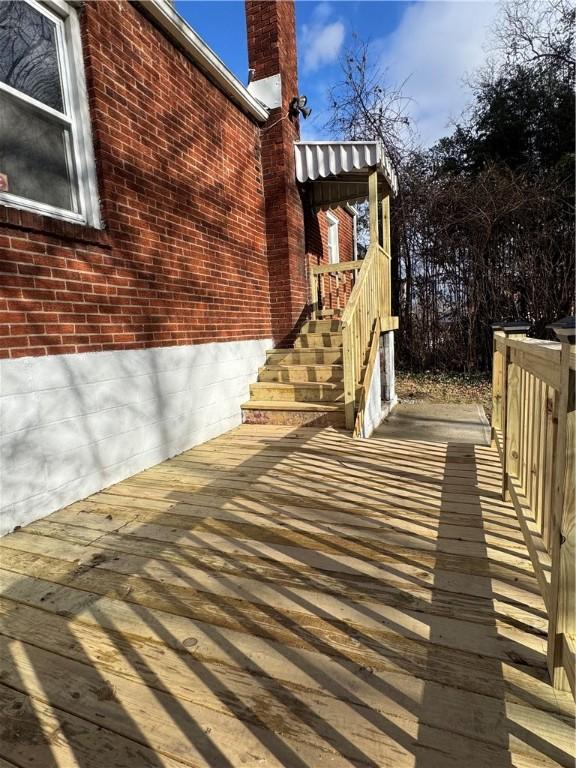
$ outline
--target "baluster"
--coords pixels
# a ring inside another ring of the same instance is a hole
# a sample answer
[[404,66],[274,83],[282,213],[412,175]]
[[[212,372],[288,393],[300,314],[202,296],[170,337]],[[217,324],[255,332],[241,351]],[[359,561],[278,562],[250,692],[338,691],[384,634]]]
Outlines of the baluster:
[[344,380],[345,421],[347,429],[351,430],[354,426],[355,412],[355,376],[354,353],[354,325],[353,320],[349,325],[345,325],[342,330],[343,350]]
[[525,427],[526,417],[526,371],[518,364],[519,370],[520,382],[519,399],[520,405],[519,428],[518,435],[519,457],[518,476],[520,483],[520,487],[524,489],[525,467],[526,462],[525,457],[526,435]]
[[313,265],[310,265],[310,270],[309,277],[310,283],[311,305],[311,319],[315,320],[317,317],[319,307],[318,306],[318,275],[315,274]]
[[530,492],[531,506],[536,519],[538,515],[538,461],[539,453],[541,413],[540,406],[541,397],[540,388],[540,380],[534,377],[533,417],[533,426],[531,460],[530,466],[531,476],[531,492]]
[[535,414],[534,397],[534,377],[530,372],[527,376],[527,401],[526,436],[525,489],[525,493],[530,509],[532,506],[532,463],[534,412]]
[[494,330],[493,339],[492,378],[492,416],[491,420],[492,434],[492,440],[496,440],[496,432],[502,429],[502,403],[503,381],[503,355],[497,348],[497,330],[499,330],[499,326],[491,325]]
[[494,324],[493,328],[501,331],[504,335],[505,349],[502,360],[502,403],[501,407],[502,425],[502,498],[506,501],[508,489],[508,475],[516,477],[518,473],[519,447],[518,440],[519,418],[519,371],[516,365],[511,364],[511,348],[507,343],[508,339],[521,339],[525,337],[530,325],[522,321],[510,323],[504,322]]
[[535,501],[534,506],[535,516],[535,520],[541,532],[542,530],[543,492],[545,464],[546,424],[546,385],[544,381],[539,380],[537,405],[538,419],[538,431],[537,450],[534,457],[535,467],[535,484],[534,489]]
[[546,410],[547,430],[546,465],[545,481],[546,489],[544,501],[543,524],[543,531],[544,541],[547,551],[551,553],[552,533],[552,509],[554,490],[554,455],[556,446],[558,423],[558,407],[559,399],[558,392],[549,386]]

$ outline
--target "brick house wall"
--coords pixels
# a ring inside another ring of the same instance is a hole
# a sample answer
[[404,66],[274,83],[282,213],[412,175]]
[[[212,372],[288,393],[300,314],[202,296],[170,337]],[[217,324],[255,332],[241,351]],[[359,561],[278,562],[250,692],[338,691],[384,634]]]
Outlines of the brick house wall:
[[[325,211],[314,212],[308,208],[306,215],[306,254],[309,267],[323,263],[328,263],[328,219]],[[329,306],[335,308],[344,308],[353,286],[352,273],[342,273],[338,275],[323,275],[320,279],[319,290],[320,306]],[[337,217],[339,223],[338,227],[339,257],[340,262],[354,260],[354,216],[344,208],[338,207],[330,212]]]
[[261,171],[259,126],[220,92],[133,4],[113,0],[105,3],[85,3],[81,10],[83,44],[104,231],[92,230],[0,206],[0,280],[2,284],[0,356],[11,357],[82,352],[269,337],[271,332],[268,270]]
[[275,341],[281,346],[289,344],[294,336],[294,331],[306,317],[308,298],[307,264],[305,259],[304,212],[302,196],[296,180],[293,143],[300,137],[298,118],[287,118],[290,102],[299,92],[298,88],[295,11],[293,2],[262,0],[246,0],[246,14],[249,66],[254,69],[256,81],[280,73],[282,106],[272,110],[262,130],[262,162],[264,182],[273,333]]
[[249,398],[249,383],[255,380],[271,341],[270,291],[261,160],[260,126],[220,91],[134,3],[112,1],[84,4],[79,11],[103,228],[98,230],[0,205],[0,403],[2,430],[0,442],[1,534],[85,496],[241,423],[240,404]]
[[[309,287],[309,266],[327,260],[327,221],[325,212],[316,213],[311,210],[305,193],[296,182],[294,144],[300,137],[299,118],[287,117],[291,100],[299,94],[294,3],[283,0],[246,0],[246,13],[249,66],[253,68],[255,81],[281,74],[281,107],[272,110],[262,130],[262,160],[266,214],[266,232],[269,264],[273,337],[278,346],[290,346],[299,327],[308,315]],[[342,208],[334,211],[340,222],[339,230],[340,260],[351,260],[353,256],[353,220],[349,212]],[[338,287],[344,301],[350,290],[350,279],[344,278],[338,281]]]
[[[236,426],[241,420],[241,407],[272,343],[286,343],[308,312],[308,241],[316,254],[326,253],[325,213],[304,220],[305,202],[295,178],[293,141],[299,137],[298,122],[282,118],[298,89],[293,2],[247,2],[249,45],[257,59],[257,77],[282,68],[283,103],[262,126],[223,93],[139,5],[122,0],[84,3],[78,10],[102,222],[101,230],[0,205],[0,535],[44,515]],[[351,217],[341,210],[341,259],[351,252]]]
[[[328,219],[325,211],[314,212],[308,210],[306,220],[306,253],[310,265],[328,263],[328,250],[327,246],[328,236]],[[344,208],[336,208],[331,211],[339,219],[339,251],[340,261],[350,261],[354,259],[354,222],[352,214]]]

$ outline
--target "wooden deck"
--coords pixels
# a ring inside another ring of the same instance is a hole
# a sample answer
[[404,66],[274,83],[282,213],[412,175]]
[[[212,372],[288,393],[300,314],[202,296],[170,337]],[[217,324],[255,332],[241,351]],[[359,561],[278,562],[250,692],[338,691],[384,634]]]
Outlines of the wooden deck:
[[513,508],[499,501],[495,454],[490,448],[376,439],[358,442],[335,430],[246,425],[16,532],[1,540],[0,767],[161,768],[208,766],[215,768],[337,768],[344,766],[447,768],[573,766],[573,707],[571,695],[553,690],[546,679],[546,615]]

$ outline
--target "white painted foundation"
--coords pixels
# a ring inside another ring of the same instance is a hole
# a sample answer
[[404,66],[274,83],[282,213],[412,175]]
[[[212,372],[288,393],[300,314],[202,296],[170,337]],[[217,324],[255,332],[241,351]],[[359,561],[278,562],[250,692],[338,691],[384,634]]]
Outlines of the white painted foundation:
[[393,332],[386,332],[381,335],[379,346],[364,412],[362,438],[369,438],[373,432],[391,412],[397,403],[395,388],[394,343],[394,337]]
[[372,433],[379,425],[382,420],[381,390],[380,349],[378,349],[372,376],[365,407],[363,423],[363,432],[362,437],[366,438],[370,437]]
[[393,331],[382,333],[380,341],[381,367],[382,399],[384,403],[396,402],[395,379],[394,333]]
[[382,334],[381,339],[381,373],[382,395],[382,421],[388,416],[396,406],[398,402],[395,387],[395,366],[394,343],[394,332],[390,331]]
[[256,381],[258,369],[264,363],[266,350],[272,347],[271,339],[120,351],[0,360],[0,535],[33,521],[187,449],[221,434],[241,423],[240,405],[249,398],[249,384]]

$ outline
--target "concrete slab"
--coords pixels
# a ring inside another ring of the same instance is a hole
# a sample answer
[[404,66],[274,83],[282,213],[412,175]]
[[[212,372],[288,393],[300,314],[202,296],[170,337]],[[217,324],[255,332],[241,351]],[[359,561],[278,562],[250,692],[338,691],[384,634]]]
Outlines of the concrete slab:
[[482,406],[478,404],[446,404],[430,402],[406,403],[401,402],[391,414],[374,433],[374,437],[389,439],[465,444],[490,445],[490,427]]

